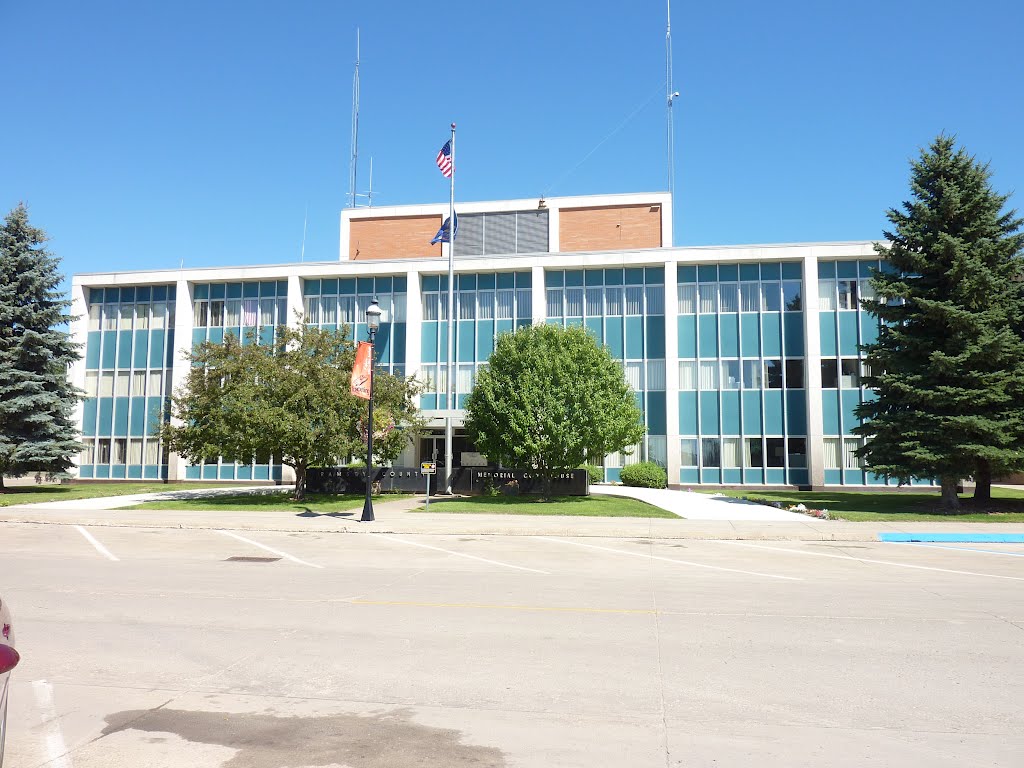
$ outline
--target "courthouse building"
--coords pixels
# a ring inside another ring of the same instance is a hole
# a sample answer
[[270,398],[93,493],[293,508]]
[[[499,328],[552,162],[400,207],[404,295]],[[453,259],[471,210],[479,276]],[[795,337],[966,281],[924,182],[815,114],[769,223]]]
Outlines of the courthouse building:
[[[602,460],[607,480],[617,480],[622,466],[645,458],[666,466],[671,485],[864,486],[886,483],[863,469],[856,455],[855,408],[870,392],[861,387],[865,368],[858,346],[875,338],[878,323],[859,308],[871,270],[881,266],[870,241],[672,248],[671,196],[654,193],[459,203],[455,253],[455,392],[459,409],[500,333],[531,323],[585,326],[619,359],[644,415],[648,434],[631,454],[611,454]],[[81,274],[73,279],[73,335],[86,352],[71,374],[87,396],[78,410],[84,445],[77,472],[81,478],[121,478],[290,481],[290,471],[271,456],[257,456],[251,465],[219,461],[194,465],[164,451],[154,435],[167,397],[184,381],[189,366],[182,353],[194,343],[255,331],[262,341],[272,340],[275,326],[303,313],[305,322],[327,328],[349,323],[358,339],[367,339],[364,311],[374,296],[386,313],[377,336],[378,365],[397,374],[416,375],[427,384],[420,405],[433,430],[406,451],[399,464],[442,456],[447,364],[447,246],[429,244],[448,212],[448,204],[346,209],[341,216],[339,261]],[[456,414],[454,465],[479,460]]]

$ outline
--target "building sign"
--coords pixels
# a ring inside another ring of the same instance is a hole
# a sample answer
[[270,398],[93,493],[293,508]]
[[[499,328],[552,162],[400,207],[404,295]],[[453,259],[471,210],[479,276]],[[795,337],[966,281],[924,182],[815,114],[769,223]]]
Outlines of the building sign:
[[[533,470],[461,467],[453,471],[452,484],[454,493],[480,494],[496,491],[509,495],[524,494],[541,494],[544,480]],[[361,467],[335,467],[331,468],[312,468],[307,471],[307,491],[314,493],[343,494],[365,494],[366,469]],[[418,467],[374,467],[374,481],[383,493],[393,492],[416,493],[422,492],[429,474],[424,468],[430,465],[439,478],[436,485],[442,485],[443,468],[439,471],[435,462],[424,462]],[[589,477],[586,470],[578,469],[560,473],[551,480],[551,495],[580,496],[589,495]],[[431,494],[436,492],[435,483],[431,483]]]

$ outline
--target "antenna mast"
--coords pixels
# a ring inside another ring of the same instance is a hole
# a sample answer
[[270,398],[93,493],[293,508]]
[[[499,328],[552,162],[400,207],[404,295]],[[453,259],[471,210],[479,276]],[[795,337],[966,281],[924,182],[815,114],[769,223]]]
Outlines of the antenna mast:
[[674,202],[674,178],[675,174],[674,153],[673,103],[676,98],[680,96],[679,92],[673,90],[672,65],[671,18],[670,0],[666,0],[667,8],[666,47],[666,83],[667,105],[667,174],[668,190]]
[[349,207],[356,208],[356,192],[358,157],[358,138],[359,116],[360,82],[359,77],[360,55],[360,32],[357,27],[356,59],[353,79],[352,98],[352,115],[350,161],[349,176]]

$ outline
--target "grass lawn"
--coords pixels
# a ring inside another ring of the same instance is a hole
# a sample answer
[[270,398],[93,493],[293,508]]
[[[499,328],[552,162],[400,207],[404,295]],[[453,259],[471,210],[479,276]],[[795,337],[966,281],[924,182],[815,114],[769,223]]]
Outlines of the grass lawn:
[[[148,502],[123,509],[156,510],[240,511],[287,511],[312,515],[328,515],[355,510],[361,510],[365,499],[363,494],[330,495],[326,494],[308,494],[302,502],[290,500],[290,488],[263,493],[222,495],[213,497]],[[388,494],[374,497],[374,503],[384,503],[409,498],[408,494]]]
[[[524,496],[520,497],[496,496],[492,497],[474,497],[430,502],[429,512],[460,514],[498,514],[521,515],[624,517],[657,518],[671,518],[680,519],[676,514],[630,498],[597,496],[583,497],[554,497],[551,501],[541,502],[536,497]],[[415,512],[428,511],[420,506]]]
[[1024,491],[999,488],[992,488],[992,501],[982,507],[976,507],[969,495],[961,495],[962,514],[946,515],[938,511],[940,499],[938,493],[889,492],[881,491],[790,491],[726,490],[721,492],[729,496],[754,500],[762,499],[781,502],[785,507],[801,503],[810,508],[827,509],[833,518],[854,521],[905,521],[1024,522]]
[[0,493],[0,507],[13,505],[79,499],[117,496],[144,493],[152,493],[194,489],[206,487],[224,487],[224,483],[197,483],[128,482],[124,483],[79,483],[63,485],[17,486],[8,487],[4,493]]

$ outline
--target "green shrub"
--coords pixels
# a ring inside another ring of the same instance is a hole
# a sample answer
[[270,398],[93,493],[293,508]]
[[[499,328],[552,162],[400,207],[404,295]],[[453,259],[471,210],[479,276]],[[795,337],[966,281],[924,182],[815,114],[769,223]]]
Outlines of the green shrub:
[[667,477],[666,470],[654,462],[641,462],[622,468],[620,475],[620,480],[625,486],[656,488],[667,488]]
[[600,483],[604,482],[604,469],[599,466],[591,464],[585,464],[578,467],[581,469],[585,469],[588,474],[590,483]]

